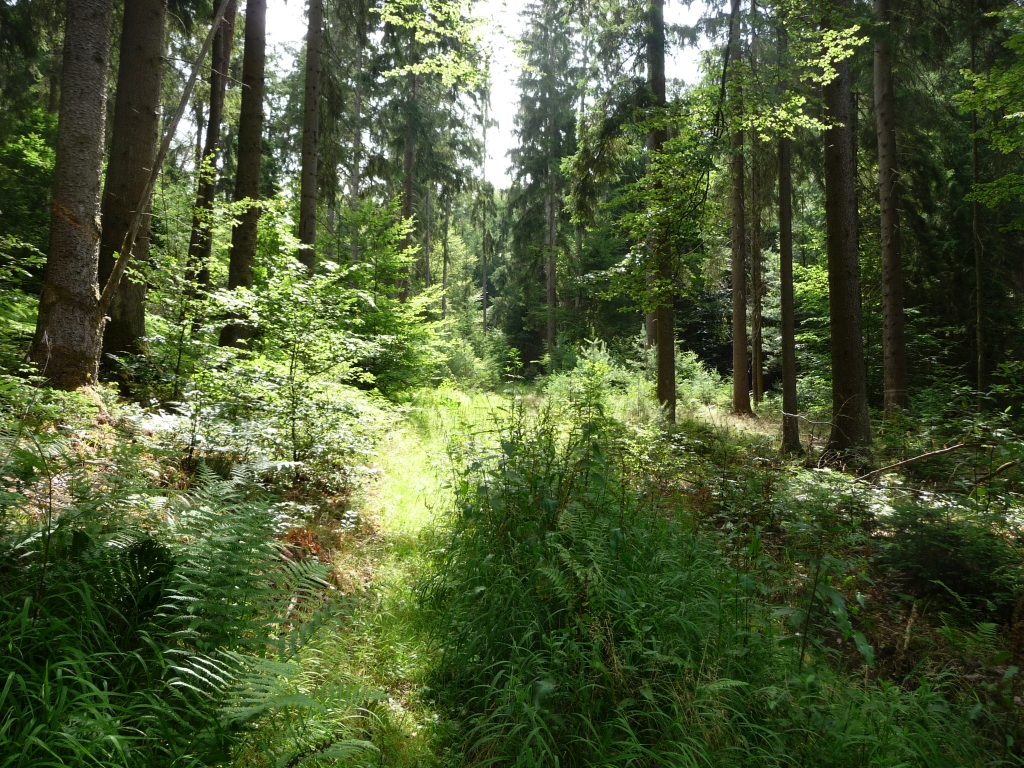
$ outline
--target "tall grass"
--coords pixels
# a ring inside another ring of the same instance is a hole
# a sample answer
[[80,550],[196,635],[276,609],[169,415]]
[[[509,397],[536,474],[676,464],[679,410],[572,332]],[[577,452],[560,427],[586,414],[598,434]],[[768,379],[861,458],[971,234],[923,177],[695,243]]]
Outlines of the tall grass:
[[754,573],[742,572],[721,546],[668,497],[659,495],[657,480],[642,482],[643,473],[624,471],[645,448],[631,442],[638,433],[610,420],[598,383],[607,373],[582,365],[578,381],[558,384],[569,396],[530,412],[520,403],[500,422],[493,440],[462,441],[464,466],[454,482],[455,507],[447,536],[421,589],[441,653],[429,684],[448,714],[463,725],[458,741],[465,764],[508,766],[826,766],[939,766],[999,764],[1005,752],[987,739],[944,679],[919,676],[907,686],[875,683],[863,672],[848,676],[829,665],[829,650],[796,642],[780,618],[788,612],[768,603]]

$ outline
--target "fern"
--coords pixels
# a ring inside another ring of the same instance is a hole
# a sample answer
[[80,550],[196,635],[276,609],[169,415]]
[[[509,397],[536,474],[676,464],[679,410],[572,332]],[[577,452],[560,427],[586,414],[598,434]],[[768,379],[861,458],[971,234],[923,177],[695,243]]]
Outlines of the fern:
[[296,659],[316,630],[340,618],[344,605],[330,597],[324,565],[289,561],[275,538],[287,521],[243,469],[224,481],[203,468],[189,494],[169,494],[149,487],[139,467],[144,458],[124,443],[86,465],[65,442],[27,430],[7,430],[1,473],[5,478],[0,540],[0,766],[178,766],[220,763],[244,748],[258,721],[286,724],[280,760],[360,748],[345,715],[373,697],[357,686],[320,688],[304,680],[300,690]]

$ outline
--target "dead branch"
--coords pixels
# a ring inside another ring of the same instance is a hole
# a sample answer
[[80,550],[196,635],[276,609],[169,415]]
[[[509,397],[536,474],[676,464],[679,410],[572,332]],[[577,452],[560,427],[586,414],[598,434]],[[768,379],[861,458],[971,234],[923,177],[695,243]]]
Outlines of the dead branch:
[[868,479],[917,462],[929,458],[950,453],[966,448],[979,448],[985,446],[981,443],[961,443],[949,447],[919,455],[872,471],[855,479],[855,482],[864,481]]
[[1005,471],[1019,464],[1019,460],[1013,460],[1005,463],[993,471],[976,479],[973,486],[976,487],[982,483],[992,479],[1001,474]]

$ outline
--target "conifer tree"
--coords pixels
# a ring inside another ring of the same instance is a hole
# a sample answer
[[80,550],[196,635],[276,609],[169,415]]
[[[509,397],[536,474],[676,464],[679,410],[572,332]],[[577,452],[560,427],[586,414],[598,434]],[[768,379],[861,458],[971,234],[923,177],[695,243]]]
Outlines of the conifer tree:
[[[553,365],[556,350],[558,307],[558,254],[564,239],[562,198],[565,182],[560,169],[562,159],[575,151],[575,104],[577,97],[578,66],[573,55],[576,38],[563,4],[552,0],[537,0],[526,5],[520,13],[525,28],[519,42],[523,65],[518,81],[520,96],[514,131],[519,143],[510,153],[515,179],[509,195],[509,209],[512,216],[511,265],[518,303],[526,309],[525,328],[540,331],[541,346]],[[535,346],[516,341],[530,351]],[[542,293],[533,287],[544,286]]]
[[77,0],[68,4],[61,81],[59,115],[53,186],[50,243],[36,329],[29,356],[51,383],[60,388],[71,389],[95,383],[102,342],[103,322],[97,315],[99,246],[100,240],[100,200],[104,147],[107,87],[112,18],[112,0]]
[[[167,0],[127,0],[124,5],[117,84],[111,142],[102,203],[102,234],[99,257],[99,285],[105,285],[133,220],[136,206],[143,196],[158,149],[159,134],[161,83],[165,45]],[[103,352],[105,356],[141,352],[140,344],[146,329],[144,303],[146,288],[143,280],[125,275],[112,301],[104,331]],[[148,258],[150,219],[147,215],[136,241],[136,263]]]
[[[233,228],[229,268],[228,289],[252,288],[258,228],[263,134],[266,45],[266,0],[246,0],[245,41],[242,80],[242,103],[239,123],[237,171],[234,197],[236,202],[249,199],[250,205],[240,214],[238,222]],[[220,331],[220,346],[236,346],[244,343],[252,336],[252,329],[237,322],[231,322]]]

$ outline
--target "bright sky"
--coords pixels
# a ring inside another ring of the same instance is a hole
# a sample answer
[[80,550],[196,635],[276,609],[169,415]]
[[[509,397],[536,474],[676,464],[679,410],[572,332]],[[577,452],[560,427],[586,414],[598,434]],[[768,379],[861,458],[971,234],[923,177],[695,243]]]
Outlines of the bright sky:
[[[519,66],[513,43],[522,31],[518,10],[521,6],[520,0],[478,0],[478,13],[485,21],[485,35],[493,50],[492,71],[492,116],[499,124],[488,132],[488,155],[485,171],[486,178],[498,187],[506,187],[510,182],[507,172],[509,163],[507,153],[514,146],[513,123],[519,95],[516,83]],[[303,44],[305,30],[305,0],[268,0],[267,37],[270,46],[288,45],[296,49]],[[695,82],[699,74],[700,51],[696,47],[671,51],[667,64],[667,77],[682,80],[687,83]],[[690,8],[679,0],[668,0],[666,7],[666,23],[693,24],[704,9],[704,2],[694,2]],[[283,56],[282,63],[290,62],[290,57]]]

